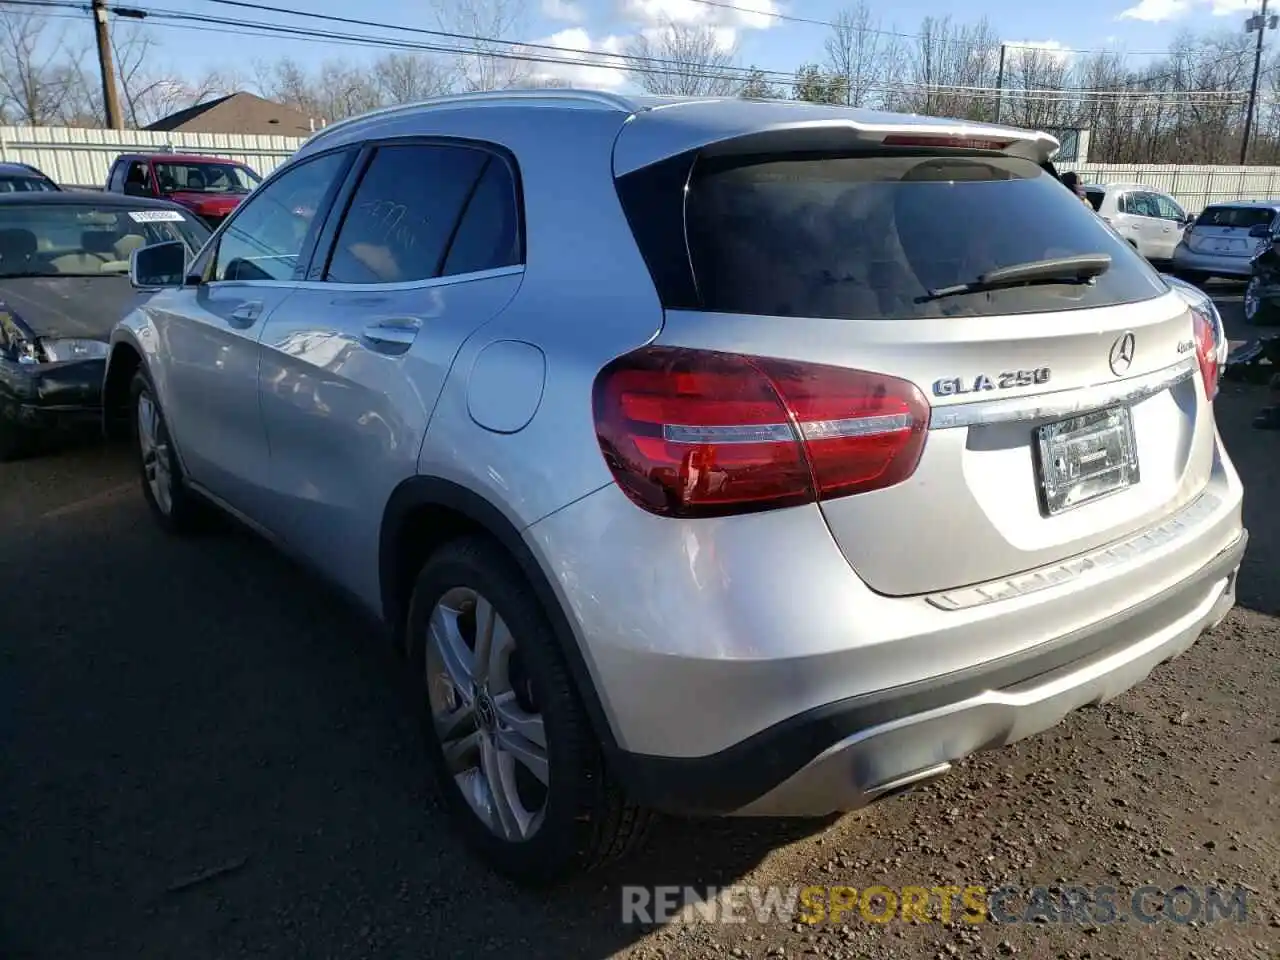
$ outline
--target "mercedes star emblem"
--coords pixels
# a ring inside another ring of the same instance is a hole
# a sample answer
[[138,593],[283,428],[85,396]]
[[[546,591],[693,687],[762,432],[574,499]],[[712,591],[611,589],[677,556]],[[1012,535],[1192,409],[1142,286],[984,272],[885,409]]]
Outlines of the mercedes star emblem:
[[1109,356],[1110,368],[1115,376],[1120,376],[1127,372],[1133,363],[1136,347],[1136,338],[1132,331],[1127,331],[1112,344]]

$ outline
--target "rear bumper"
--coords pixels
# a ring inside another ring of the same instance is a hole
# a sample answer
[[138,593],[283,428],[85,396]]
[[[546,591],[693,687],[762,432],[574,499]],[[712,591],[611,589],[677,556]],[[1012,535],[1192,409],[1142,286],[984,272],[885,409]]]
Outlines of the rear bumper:
[[1193,252],[1182,242],[1175,248],[1170,264],[1174,270],[1200,273],[1220,277],[1247,278],[1252,275],[1252,261],[1250,256],[1239,257],[1208,254]]
[[[1118,615],[1027,657],[994,662],[964,675],[942,678],[912,690],[888,691],[881,702],[838,705],[829,717],[796,718],[796,728],[838,725],[852,730],[795,773],[737,813],[772,816],[818,815],[855,808],[947,772],[952,764],[970,754],[1015,742],[1059,724],[1072,710],[1109,701],[1144,679],[1156,666],[1183,653],[1207,629],[1219,623],[1235,603],[1235,576],[1247,544],[1247,531],[1188,580]],[[770,731],[772,737],[805,737],[803,729]],[[756,747],[765,754],[779,745]]]

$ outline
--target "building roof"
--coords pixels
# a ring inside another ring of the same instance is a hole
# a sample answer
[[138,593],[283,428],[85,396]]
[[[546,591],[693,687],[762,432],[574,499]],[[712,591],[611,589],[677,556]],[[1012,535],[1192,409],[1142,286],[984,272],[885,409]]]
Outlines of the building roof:
[[[150,125],[145,129],[153,131],[234,134],[251,135],[306,136],[313,132],[312,118],[289,106],[273,102],[246,92],[237,92],[178,111]],[[321,126],[318,119],[313,126]]]

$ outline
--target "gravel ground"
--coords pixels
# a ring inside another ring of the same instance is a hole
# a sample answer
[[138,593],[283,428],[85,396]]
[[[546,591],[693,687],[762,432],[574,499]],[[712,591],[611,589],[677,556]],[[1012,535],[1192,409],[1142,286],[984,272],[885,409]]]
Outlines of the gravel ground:
[[[1028,741],[969,761],[938,784],[827,823],[675,822],[660,825],[643,855],[566,890],[540,896],[518,893],[474,865],[451,837],[428,785],[398,663],[348,607],[247,535],[231,534],[194,545],[168,542],[149,523],[123,451],[89,447],[0,470],[0,957],[364,958],[470,957],[501,953],[548,958],[861,957],[1280,957],[1280,658],[1280,513],[1269,500],[1280,487],[1280,437],[1248,428],[1265,391],[1228,385],[1217,407],[1221,430],[1250,491],[1245,510],[1253,538],[1239,584],[1239,606],[1217,630],[1122,698]],[[1246,886],[1250,913],[1246,924],[874,924],[857,917],[818,925],[686,922],[650,929],[621,924],[621,885],[1003,885]]]

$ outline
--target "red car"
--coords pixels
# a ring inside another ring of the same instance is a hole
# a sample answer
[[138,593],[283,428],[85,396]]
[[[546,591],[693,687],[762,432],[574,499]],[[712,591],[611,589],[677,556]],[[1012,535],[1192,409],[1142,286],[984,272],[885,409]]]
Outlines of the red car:
[[125,154],[117,158],[110,171],[105,191],[133,196],[163,198],[182,205],[197,215],[212,227],[216,227],[261,181],[259,175],[244,164],[224,158],[193,155],[164,153],[160,154]]

